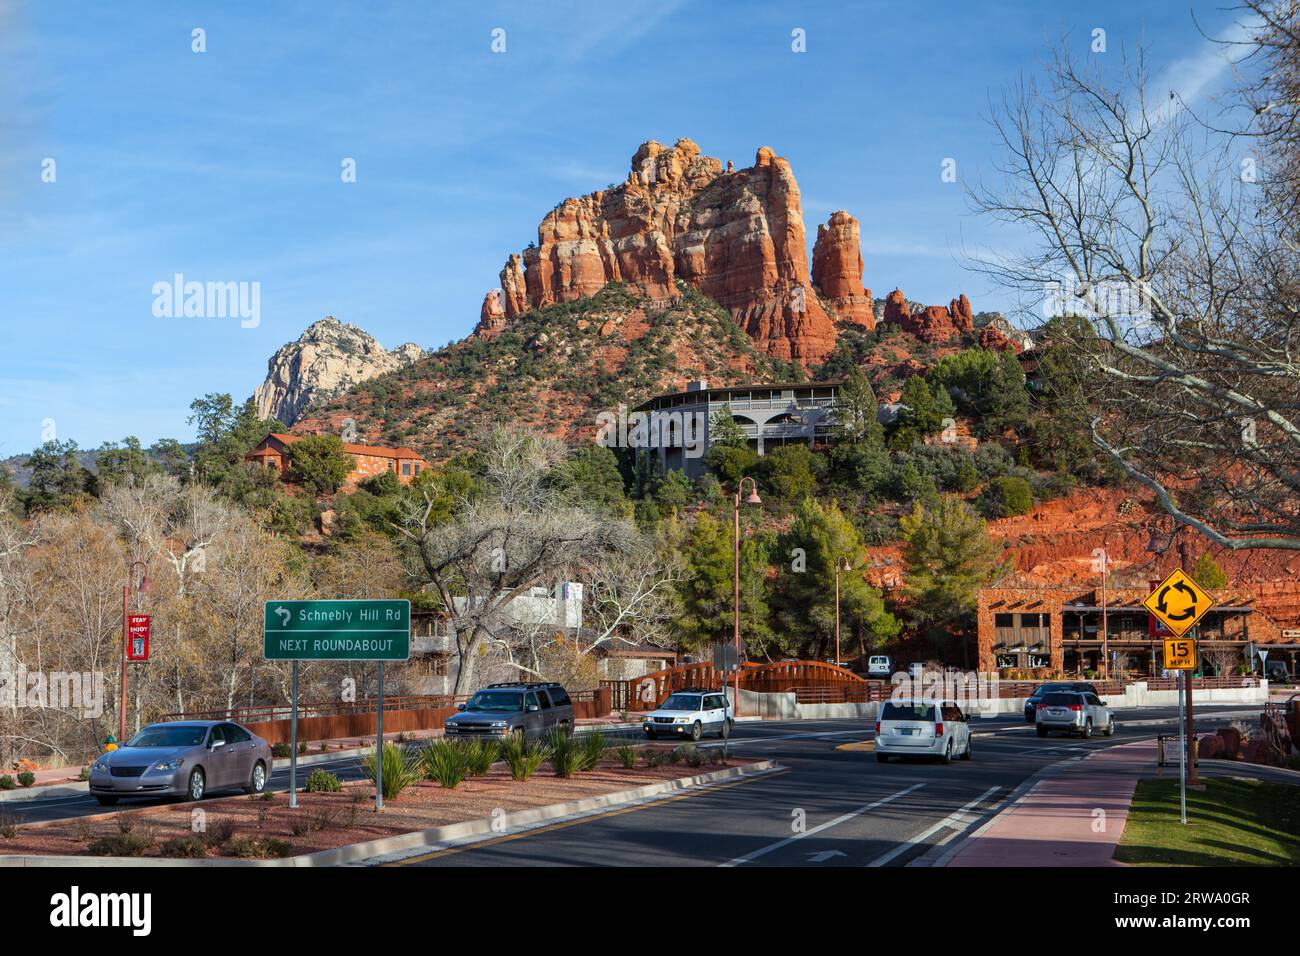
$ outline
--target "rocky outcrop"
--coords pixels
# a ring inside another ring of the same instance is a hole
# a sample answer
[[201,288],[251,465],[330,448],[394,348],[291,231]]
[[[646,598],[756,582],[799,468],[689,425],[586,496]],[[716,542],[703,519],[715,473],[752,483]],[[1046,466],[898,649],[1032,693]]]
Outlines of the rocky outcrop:
[[836,316],[868,329],[874,329],[876,324],[872,292],[864,287],[862,279],[863,263],[861,252],[859,220],[842,210],[833,213],[827,223],[818,227],[818,235],[814,246],[811,273],[812,282],[827,300]]
[[474,331],[472,337],[491,340],[500,334],[506,327],[506,314],[498,290],[491,290],[486,294],[481,307],[479,322]]
[[260,416],[264,419],[276,419],[291,426],[313,402],[328,399],[362,382],[412,363],[426,354],[420,346],[409,342],[389,352],[363,329],[328,316],[309,327],[297,340],[281,347],[268,362],[268,375],[253,395]]
[[1008,350],[1018,353],[1022,350],[1021,342],[1009,338],[998,326],[990,324],[981,329],[978,338],[978,342],[981,348],[988,350]]
[[901,291],[896,289],[887,297],[884,313],[884,321],[895,325],[929,343],[944,343],[960,338],[962,334],[973,332],[974,320],[970,302],[964,294],[950,301],[949,306],[933,305],[913,308]]
[[630,173],[621,185],[562,202],[540,222],[536,244],[508,260],[500,275],[507,321],[529,309],[590,296],[612,281],[626,284],[653,300],[671,300],[679,296],[677,282],[685,281],[725,307],[765,354],[815,365],[829,356],[835,341],[834,324],[812,288],[799,190],[789,164],[765,146],[757,151],[753,167],[725,172],[719,159],[703,156],[695,143],[683,138],[670,148],[650,140],[633,155]]

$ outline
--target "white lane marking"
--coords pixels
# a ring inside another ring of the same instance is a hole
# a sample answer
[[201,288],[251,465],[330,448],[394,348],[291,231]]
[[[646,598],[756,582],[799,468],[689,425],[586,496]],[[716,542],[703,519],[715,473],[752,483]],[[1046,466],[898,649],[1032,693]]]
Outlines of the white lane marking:
[[919,783],[860,807],[818,826],[756,850],[718,865],[722,867],[734,867],[746,863],[791,844],[802,838],[815,834],[838,825],[908,794],[924,786],[924,783]]
[[867,864],[866,867],[882,867],[900,855],[926,840],[941,829],[950,828],[958,832],[973,822],[964,818],[967,812],[1001,789],[999,785],[989,789],[928,829]]

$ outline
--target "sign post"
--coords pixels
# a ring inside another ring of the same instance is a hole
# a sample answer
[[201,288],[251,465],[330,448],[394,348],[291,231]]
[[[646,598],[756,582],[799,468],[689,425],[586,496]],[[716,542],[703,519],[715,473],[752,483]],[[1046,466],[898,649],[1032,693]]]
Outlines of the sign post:
[[376,768],[376,809],[382,809],[382,765],[383,661],[407,661],[410,653],[410,603],[406,600],[284,600],[266,602],[264,606],[264,659],[269,660],[287,660],[293,663],[291,716],[290,807],[296,807],[297,732],[299,661],[304,660],[379,661]]
[[[1186,636],[1215,605],[1215,601],[1181,569],[1176,569],[1154,588],[1143,602],[1150,614],[1176,636],[1164,642],[1165,669],[1181,671],[1178,687],[1180,754],[1180,820],[1186,825],[1186,789],[1188,781],[1188,760],[1194,728],[1192,717],[1192,671],[1197,667],[1197,649],[1195,640]],[[1196,783],[1195,765],[1190,770],[1191,782]],[[1186,711],[1183,703],[1186,694]]]

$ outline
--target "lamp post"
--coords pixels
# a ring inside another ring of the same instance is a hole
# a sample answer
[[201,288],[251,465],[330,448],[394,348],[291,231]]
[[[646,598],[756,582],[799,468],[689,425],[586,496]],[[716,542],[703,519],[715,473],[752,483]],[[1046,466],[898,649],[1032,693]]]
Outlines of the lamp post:
[[841,567],[841,562],[837,560],[835,568],[835,630],[836,652],[835,665],[840,668],[842,659],[841,650],[840,603],[840,576],[841,572],[849,573],[852,569],[847,558],[843,558]]
[[[151,584],[145,570],[147,565],[142,561],[133,561],[129,567],[127,584],[123,588],[122,634],[119,715],[119,742],[124,743],[126,739],[127,681],[127,651],[129,639],[128,623],[130,594],[133,590],[146,593],[151,590]],[[142,569],[139,578],[134,577],[137,565]]]
[[741,645],[740,638],[740,592],[739,581],[740,559],[740,523],[739,519],[741,496],[746,482],[750,482],[753,489],[744,502],[750,505],[761,505],[761,499],[758,494],[756,481],[750,477],[744,477],[738,482],[733,500],[733,527],[734,561],[733,596],[734,600],[733,623],[733,632],[735,656],[734,701],[733,708],[735,716],[739,716],[739,682]]

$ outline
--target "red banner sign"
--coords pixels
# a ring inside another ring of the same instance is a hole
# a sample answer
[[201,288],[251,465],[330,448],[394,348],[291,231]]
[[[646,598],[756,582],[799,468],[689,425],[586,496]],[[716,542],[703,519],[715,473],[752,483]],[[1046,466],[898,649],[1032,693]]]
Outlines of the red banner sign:
[[149,647],[151,620],[149,615],[129,615],[127,621],[127,636],[126,659],[132,661],[147,661],[149,657]]

